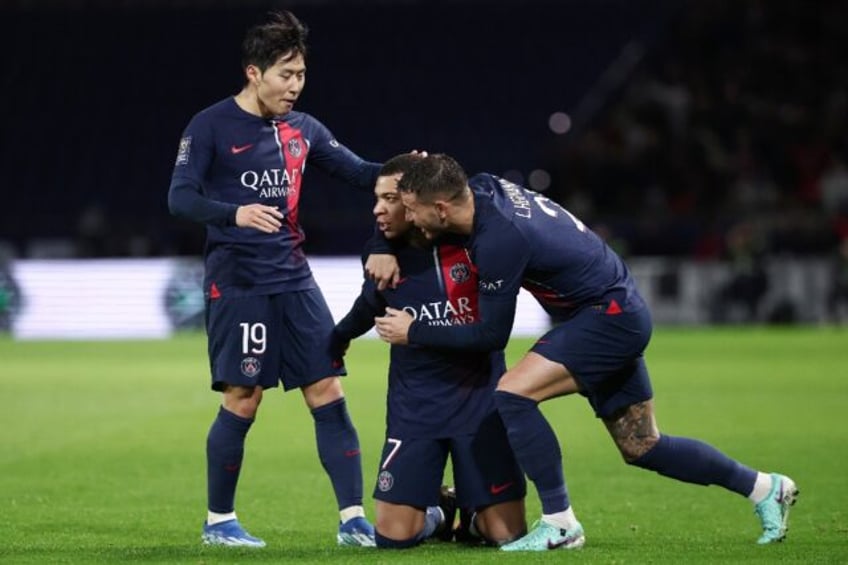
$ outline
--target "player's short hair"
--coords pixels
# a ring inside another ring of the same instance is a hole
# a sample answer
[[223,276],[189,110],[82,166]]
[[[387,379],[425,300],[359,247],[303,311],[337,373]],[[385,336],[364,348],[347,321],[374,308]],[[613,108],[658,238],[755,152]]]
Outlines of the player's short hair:
[[420,154],[404,153],[395,156],[385,162],[379,172],[377,176],[392,176],[398,174],[404,175],[419,161],[424,158]]
[[250,65],[254,65],[264,72],[268,68],[272,66],[282,57],[287,61],[301,54],[305,58],[307,53],[306,40],[308,33],[308,28],[292,13],[284,10],[270,13],[271,18],[268,22],[254,26],[247,31],[242,46],[242,69]]
[[445,154],[433,154],[421,159],[413,165],[409,171],[405,173],[398,183],[398,192],[414,193],[418,199],[427,202],[432,202],[442,197],[455,198],[464,193],[468,181],[466,173],[456,160]]

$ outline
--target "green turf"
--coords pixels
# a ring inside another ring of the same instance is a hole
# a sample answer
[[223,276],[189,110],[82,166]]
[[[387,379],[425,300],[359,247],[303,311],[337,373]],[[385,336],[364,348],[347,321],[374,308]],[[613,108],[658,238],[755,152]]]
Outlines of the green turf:
[[[251,563],[255,562],[342,563],[539,563],[553,560],[586,563],[848,563],[848,349],[848,332],[836,329],[658,329],[648,353],[661,431],[701,438],[753,467],[784,472],[797,480],[803,494],[792,515],[790,537],[784,544],[757,547],[758,524],[748,501],[717,488],[686,485],[622,464],[606,434],[581,397],[560,398],[543,405],[565,451],[565,467],[574,508],[587,531],[587,545],[580,553],[511,554],[432,543],[404,553],[335,547],[336,512],[330,486],[316,457],[311,419],[298,393],[268,392],[248,441],[237,504],[242,523],[269,543],[263,550],[237,550],[202,547],[198,534],[205,511],[205,436],[218,404],[218,395],[209,391],[203,336],[190,335],[163,342],[16,342],[0,338],[0,388],[3,394],[0,461],[0,563]],[[352,415],[361,435],[366,478],[366,511],[374,516],[370,495],[381,445],[384,417],[386,346],[379,341],[355,341],[347,359],[351,376],[344,381]],[[515,340],[508,351],[513,361],[525,351],[530,342]],[[531,520],[537,516],[539,507],[533,488],[527,502]]]

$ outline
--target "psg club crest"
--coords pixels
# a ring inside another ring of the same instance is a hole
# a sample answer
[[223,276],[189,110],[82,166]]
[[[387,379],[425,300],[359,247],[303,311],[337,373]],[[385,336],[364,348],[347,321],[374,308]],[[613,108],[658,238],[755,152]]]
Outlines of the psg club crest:
[[377,483],[378,489],[382,492],[386,492],[392,489],[394,483],[394,479],[392,474],[388,471],[382,471],[378,477]]
[[240,367],[242,374],[249,378],[253,378],[257,376],[261,370],[261,366],[260,362],[257,358],[253,357],[247,357],[242,360]]
[[468,265],[464,263],[458,263],[453,265],[450,269],[450,278],[456,283],[462,283],[467,281],[470,277],[470,269]]
[[288,141],[287,147],[289,154],[293,157],[297,158],[301,155],[302,149],[299,139],[293,138]]

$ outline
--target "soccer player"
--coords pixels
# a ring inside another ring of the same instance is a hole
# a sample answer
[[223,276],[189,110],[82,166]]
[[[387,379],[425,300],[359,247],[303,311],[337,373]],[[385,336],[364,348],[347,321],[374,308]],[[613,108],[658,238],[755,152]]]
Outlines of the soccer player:
[[[376,501],[376,543],[378,548],[408,548],[443,530],[449,539],[453,525],[452,513],[446,516],[436,505],[448,455],[452,460],[457,505],[477,511],[471,521],[471,531],[493,545],[515,540],[527,531],[524,513],[525,480],[512,452],[492,398],[497,381],[505,370],[503,347],[471,352],[399,345],[390,347],[386,439],[374,493]],[[477,320],[478,275],[462,244],[464,238],[445,238],[433,246],[406,219],[396,183],[422,156],[404,154],[385,162],[374,188],[376,203],[373,210],[380,230],[392,241],[403,277],[397,287],[379,291],[375,283],[368,278],[350,312],[336,325],[337,351],[344,352],[350,340],[373,328],[375,316],[383,316],[386,306],[412,313],[421,323],[434,326],[471,324]]]
[[527,288],[554,318],[565,320],[540,338],[527,355],[501,377],[494,397],[516,457],[540,495],[543,515],[537,526],[524,537],[500,548],[507,551],[580,548],[585,542],[584,531],[571,506],[565,484],[558,440],[537,405],[544,400],[577,392],[587,397],[597,416],[602,419],[626,463],[689,483],[720,486],[752,500],[762,525],[761,545],[781,540],[785,537],[789,509],[799,493],[793,480],[783,475],[757,472],[697,440],[660,434],[655,418],[651,384],[643,356],[653,328],[649,312],[625,263],[595,234],[564,208],[539,194],[487,173],[468,178],[456,161],[446,155],[432,155],[419,161],[400,181],[399,188],[409,217],[431,240],[446,233],[468,236],[470,256],[478,270],[480,291],[478,323],[449,326],[430,325],[392,308],[376,324],[379,335],[389,343],[480,351],[505,347],[511,330],[519,287]]
[[381,165],[365,161],[337,141],[328,129],[311,115],[291,110],[304,89],[307,28],[292,14],[286,10],[247,32],[242,48],[245,83],[241,91],[199,112],[190,121],[181,138],[168,196],[171,213],[206,224],[205,271],[206,325],[213,389],[223,393],[222,404],[207,436],[208,515],[202,529],[202,539],[206,544],[261,547],[266,543],[246,532],[236,517],[234,503],[246,436],[255,419],[264,390],[282,384],[286,391],[299,388],[314,418],[318,455],[332,483],[341,516],[337,538],[339,545],[374,546],[374,531],[363,512],[360,449],[357,434],[349,416],[339,376],[346,374],[344,366],[330,355],[329,348],[334,321],[310,270],[302,247],[304,235],[298,221],[298,204],[303,187],[302,176],[307,162],[350,184],[365,189],[372,188]]

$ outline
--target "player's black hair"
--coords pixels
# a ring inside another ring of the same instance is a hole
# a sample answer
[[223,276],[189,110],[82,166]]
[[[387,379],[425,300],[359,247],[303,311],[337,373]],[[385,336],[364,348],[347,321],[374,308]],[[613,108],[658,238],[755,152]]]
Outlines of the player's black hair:
[[395,156],[385,162],[379,172],[378,176],[390,176],[398,174],[405,174],[419,161],[424,158],[419,154],[408,153],[404,153]]
[[264,72],[268,68],[272,66],[283,56],[287,61],[301,54],[305,58],[307,53],[306,40],[308,33],[308,28],[302,23],[290,11],[270,12],[270,21],[250,28],[246,34],[242,46],[242,69],[250,65],[254,65]]
[[468,182],[467,175],[461,166],[452,158],[445,154],[433,154],[416,162],[404,175],[397,184],[400,192],[414,193],[421,201],[432,202],[440,197],[446,197],[450,200],[463,194]]

